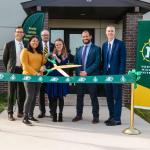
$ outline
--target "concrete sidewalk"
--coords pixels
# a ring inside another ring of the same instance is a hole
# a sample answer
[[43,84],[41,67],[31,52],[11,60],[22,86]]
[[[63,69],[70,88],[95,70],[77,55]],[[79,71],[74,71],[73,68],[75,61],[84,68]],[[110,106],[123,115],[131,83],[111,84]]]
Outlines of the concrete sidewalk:
[[[7,113],[5,110],[0,116],[0,149],[3,150],[46,150],[150,150],[150,125],[137,116],[135,114],[135,127],[140,130],[143,134],[134,136],[132,135],[125,135],[122,133],[123,129],[129,127],[129,118],[130,112],[125,108],[123,108],[122,119],[122,126],[108,127],[102,122],[108,118],[108,114],[107,107],[100,107],[100,124],[91,124],[92,117],[91,112],[91,107],[89,106],[84,107],[83,121],[78,122],[74,123],[71,121],[75,114],[75,106],[64,106],[64,122],[60,123],[56,123],[52,122],[50,118],[48,117],[41,119],[39,123],[34,123],[33,122],[34,126],[27,126],[23,124],[21,119],[17,119],[16,121],[12,122],[8,121],[7,117]],[[38,107],[36,107],[35,112],[35,117],[39,112]]]

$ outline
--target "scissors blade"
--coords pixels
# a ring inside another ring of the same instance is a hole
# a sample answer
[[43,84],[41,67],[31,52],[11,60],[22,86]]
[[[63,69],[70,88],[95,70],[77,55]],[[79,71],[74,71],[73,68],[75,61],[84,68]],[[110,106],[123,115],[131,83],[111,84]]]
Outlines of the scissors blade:
[[60,68],[59,68],[55,70],[59,71],[63,76],[68,77],[70,76]]
[[61,69],[68,68],[74,68],[82,66],[80,65],[60,65],[62,66],[57,66],[57,68],[63,68]]

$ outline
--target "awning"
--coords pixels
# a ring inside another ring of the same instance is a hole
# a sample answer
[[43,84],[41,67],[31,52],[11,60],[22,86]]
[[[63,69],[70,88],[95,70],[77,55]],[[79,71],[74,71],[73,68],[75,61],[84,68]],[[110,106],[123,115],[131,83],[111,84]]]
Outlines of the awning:
[[41,10],[49,13],[49,18],[54,19],[117,19],[119,20],[125,13],[130,12],[135,12],[135,10],[142,13],[146,13],[146,12],[150,11],[150,3],[145,2],[137,0],[31,0],[33,1],[28,1],[21,4],[26,13],[29,14],[35,12],[37,9],[37,7],[41,7]]

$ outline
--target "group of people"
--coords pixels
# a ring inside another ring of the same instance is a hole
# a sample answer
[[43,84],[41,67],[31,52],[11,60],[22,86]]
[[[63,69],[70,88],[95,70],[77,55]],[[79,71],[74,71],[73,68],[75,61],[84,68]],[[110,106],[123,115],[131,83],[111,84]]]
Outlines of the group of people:
[[[15,31],[15,40],[9,42],[5,44],[3,58],[4,65],[7,70],[7,72],[20,74],[40,76],[45,75],[45,69],[53,68],[53,64],[47,60],[50,53],[50,57],[56,60],[57,65],[66,65],[69,61],[69,56],[68,51],[63,40],[59,38],[55,40],[54,45],[50,41],[50,34],[48,30],[43,30],[41,33],[41,41],[38,36],[33,36],[30,38],[27,46],[24,46],[23,40],[24,32],[22,27],[17,27]],[[64,98],[69,92],[69,84],[65,83],[46,83],[24,82],[26,83],[18,82],[8,82],[8,120],[14,121],[15,119],[13,113],[14,112],[13,108],[16,98],[18,105],[18,112],[17,117],[23,117],[23,123],[30,125],[33,123],[30,121],[38,121],[34,116],[34,109],[36,102],[36,98],[39,93],[39,105],[40,113],[37,118],[41,118],[45,117],[46,112],[45,107],[45,93],[47,93],[49,101],[50,116],[51,116],[53,122],[63,122],[63,116]],[[83,45],[77,49],[74,61],[74,65],[75,63],[82,66],[77,68],[75,70],[77,76],[81,76],[83,77],[100,75],[100,72],[106,75],[116,75],[125,73],[126,59],[126,51],[125,46],[123,42],[115,38],[115,27],[112,25],[108,25],[106,29],[106,35],[108,40],[102,45],[102,49],[98,46],[92,43],[92,37],[91,33],[87,30],[83,31],[81,35],[82,37]],[[84,96],[86,89],[89,94],[91,99],[93,119],[92,124],[99,123],[99,105],[97,93],[97,84],[93,83],[89,84],[82,83],[77,83],[76,86],[77,97],[76,110],[76,116],[71,120],[74,122],[82,120],[83,109],[84,103]],[[109,113],[109,118],[105,122],[106,125],[109,126],[121,125],[122,91],[121,84],[104,84],[108,107]],[[48,74],[48,76],[63,76],[56,70]],[[57,113],[57,104],[59,107],[59,113]]]

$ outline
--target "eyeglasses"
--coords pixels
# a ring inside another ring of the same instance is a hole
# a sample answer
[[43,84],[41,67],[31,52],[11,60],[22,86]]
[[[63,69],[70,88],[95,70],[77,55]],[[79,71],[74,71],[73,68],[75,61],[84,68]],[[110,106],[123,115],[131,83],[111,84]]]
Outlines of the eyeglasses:
[[16,31],[16,33],[25,33],[21,31],[20,31]]
[[47,34],[43,34],[45,35],[40,35],[43,36],[50,36]]

